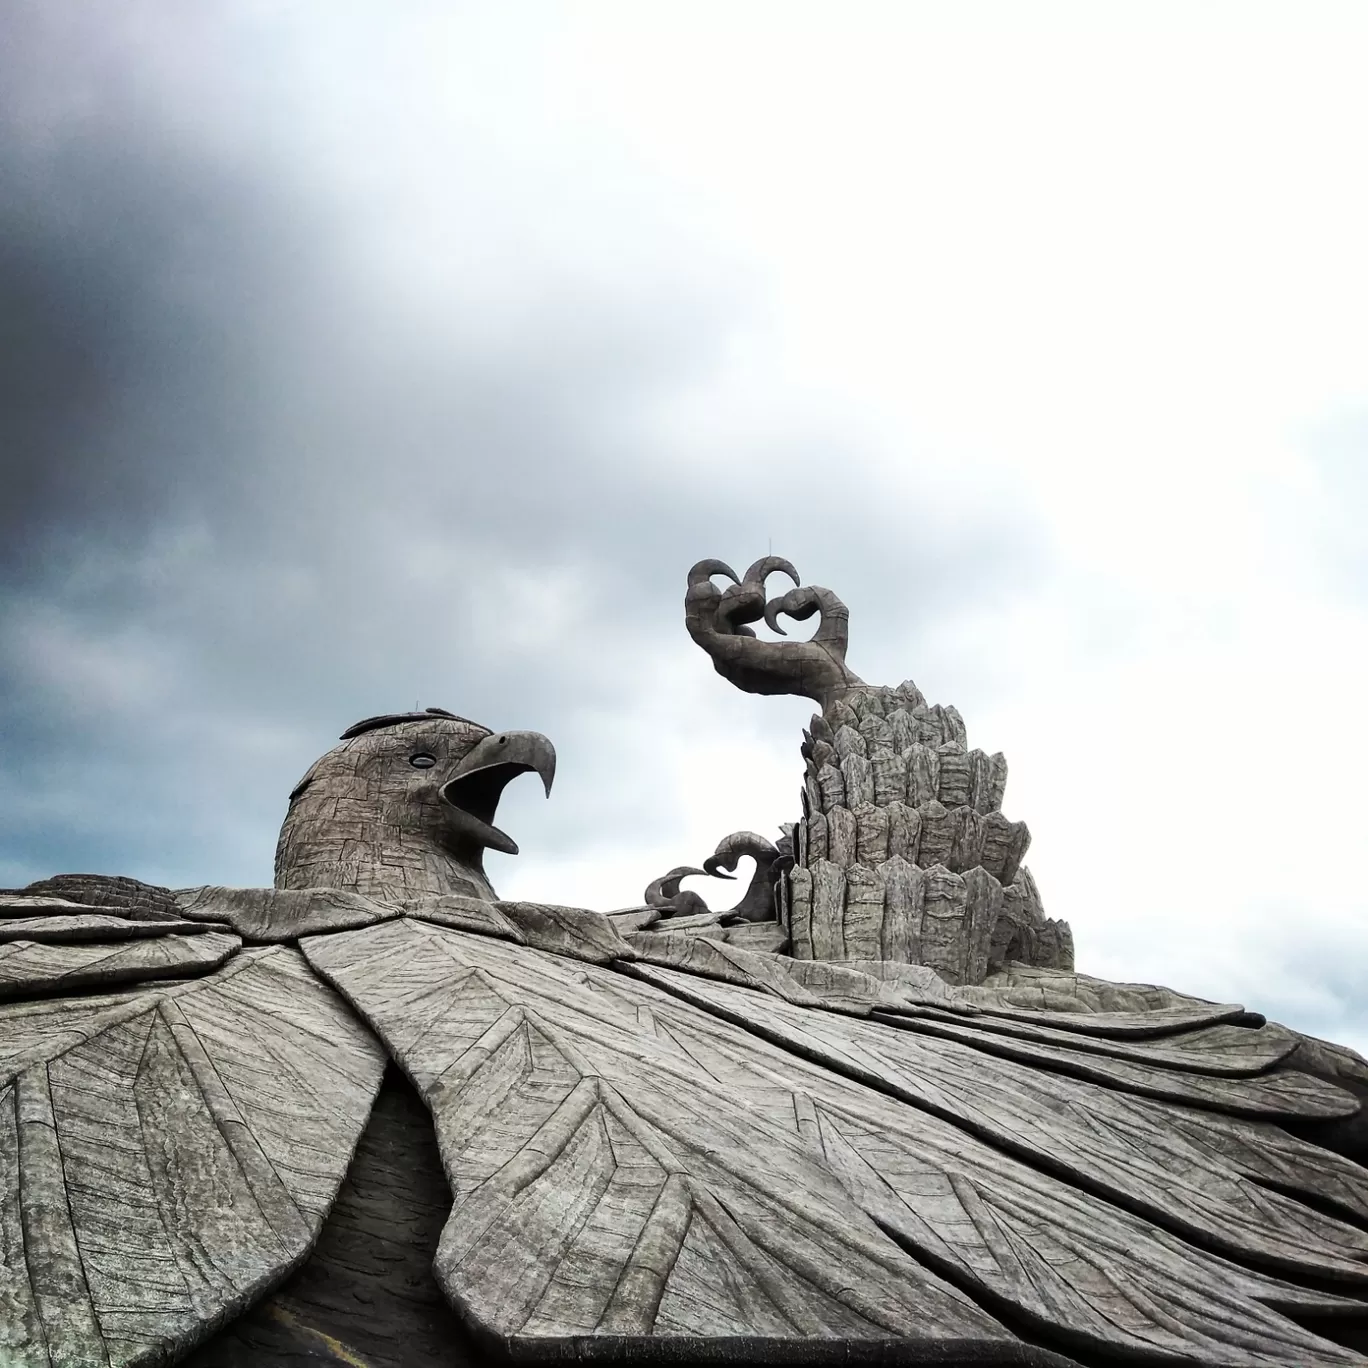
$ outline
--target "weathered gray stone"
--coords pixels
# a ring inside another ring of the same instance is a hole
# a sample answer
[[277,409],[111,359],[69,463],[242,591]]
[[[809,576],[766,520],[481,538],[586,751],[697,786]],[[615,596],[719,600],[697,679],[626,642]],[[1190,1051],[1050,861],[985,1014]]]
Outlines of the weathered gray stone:
[[[886,717],[876,707],[860,716],[858,729],[866,744],[866,754],[871,757],[881,750],[892,751],[892,728]],[[866,695],[872,699],[876,699],[876,695]]]
[[831,810],[827,815],[827,834],[828,858],[832,863],[846,867],[856,862],[858,847],[858,834],[855,815],[849,808],[839,807]]
[[[435,1261],[439,1280],[484,1330],[515,1346],[576,1336],[590,1353],[595,1337],[729,1336],[737,1353],[772,1336],[838,1335],[856,1341],[896,1336],[930,1343],[971,1337],[986,1350],[1014,1339],[965,1298],[898,1250],[813,1155],[800,1133],[769,1124],[689,1061],[673,1040],[642,1029],[643,1017],[690,1021],[688,1011],[659,990],[589,965],[587,984],[554,959],[477,937],[400,922],[305,942],[312,962],[345,993],[404,1065],[433,1111],[455,1204]],[[471,1022],[468,1032],[435,1036],[413,1020],[409,1005],[415,993],[440,993]],[[758,1295],[719,1302],[704,1294],[718,1270]],[[728,1161],[738,1143],[766,1160],[743,1171]],[[483,991],[477,1000],[467,990],[477,977]]]
[[805,851],[800,863],[810,868],[818,860],[826,860],[829,854],[829,820],[823,813],[818,812],[807,818],[804,824],[806,839]]
[[888,719],[892,749],[899,754],[905,753],[912,744],[919,742],[920,732],[916,719],[904,706],[900,706],[888,714]]
[[890,820],[887,808],[871,803],[864,803],[852,810],[856,825],[856,857],[859,863],[866,865],[879,864],[889,856]]
[[494,733],[466,719],[428,712],[371,718],[348,729],[340,744],[314,764],[294,790],[276,854],[276,886],[284,889],[340,888],[385,902],[433,893],[493,898],[481,864],[485,848],[516,854],[517,844],[479,815],[493,809],[504,786],[519,773],[534,769],[541,777],[549,794],[555,766],[554,750],[544,736],[529,732]]
[[844,782],[845,804],[851,808],[874,802],[874,780],[872,767],[868,758],[861,754],[853,753],[846,756],[841,763],[841,771]]
[[939,776],[938,799],[949,810],[970,803],[972,795],[972,783],[970,757],[959,743],[950,740],[937,748]]
[[11,1297],[0,1298],[0,1336],[7,1362],[65,1365],[163,1361],[201,1338],[207,1326],[239,1313],[306,1253],[334,1197],[380,1081],[384,1058],[366,1030],[291,948],[275,947],[246,954],[212,976],[176,988],[154,987],[91,1007],[81,998],[58,999],[41,1015],[20,1007],[0,1007],[0,1035],[13,1050],[0,1087],[0,1198],[16,1199],[23,1225],[0,1222],[5,1269],[27,1268],[17,1309]]
[[746,922],[722,928],[722,938],[725,943],[746,951],[771,954],[786,953],[791,947],[791,937],[780,921],[768,921]]
[[876,959],[881,954],[881,936],[884,917],[884,889],[878,874],[860,862],[846,870],[845,905],[843,919],[843,935],[844,957],[854,959]]
[[1004,798],[1008,769],[1007,762],[1002,752],[996,752],[990,757],[991,777],[989,786],[987,811],[995,811],[1000,809]]
[[866,756],[868,752],[866,742],[857,725],[843,724],[835,730],[834,748],[838,759],[837,763],[842,763],[851,756]]
[[1227,1114],[1261,1093],[1274,1115],[1306,1115],[1307,1095],[1294,1086],[1275,1104],[1260,1079],[1206,1079],[1220,1093],[1215,1110],[1184,1108],[1075,1077],[1021,1067],[990,1050],[945,1039],[934,1040],[878,1023],[797,1009],[767,997],[763,1019],[747,995],[729,985],[667,977],[675,992],[729,1014],[745,1014],[766,1038],[788,1043],[806,1058],[882,1087],[892,1095],[942,1115],[947,1107],[1004,1150],[1070,1173],[1133,1210],[1145,1212],[1229,1255],[1368,1288],[1368,1234],[1328,1215],[1306,1219],[1307,1208],[1250,1188],[1243,1174],[1295,1159],[1302,1167],[1285,1171],[1287,1189],[1368,1211],[1368,1172],[1268,1125]]
[[197,928],[198,934],[171,934],[152,939],[129,940],[122,938],[73,944],[19,941],[0,944],[0,999],[53,993],[106,985],[139,983],[206,973],[220,966],[243,944],[238,936],[229,933]]
[[345,889],[331,888],[303,890],[279,889],[246,889],[207,886],[177,891],[176,904],[183,918],[230,925],[244,940],[269,943],[288,942],[302,935],[367,925],[401,915],[400,904],[380,902]]
[[922,964],[923,953],[921,936],[926,875],[911,861],[896,853],[878,868],[885,892],[885,907],[879,953],[869,958],[909,964]]
[[899,706],[910,709],[919,706],[925,706],[926,700],[920,689],[911,679],[901,682],[894,691],[894,695],[899,701]]
[[813,888],[813,877],[809,867],[795,866],[790,875],[790,894],[792,911],[791,936],[794,955],[804,959],[815,958],[812,930]]
[[965,879],[938,862],[926,869],[922,927],[922,952],[925,962],[940,973],[951,984],[965,983],[968,969],[971,933]]
[[819,861],[811,867],[812,887],[811,937],[814,960],[839,960],[845,957],[843,924],[846,886],[844,866],[828,861]]
[[1013,883],[1030,842],[1030,834],[1024,822],[1009,822],[999,811],[992,811],[982,818],[983,844],[982,865],[1005,887]]
[[913,744],[904,754],[908,779],[908,802],[919,809],[927,803],[938,800],[940,787],[939,765],[940,757],[937,751],[919,742]]
[[819,778],[822,767],[816,765],[815,761],[809,761],[809,772],[804,776],[803,797],[806,817],[823,812],[825,804]]
[[[895,691],[864,685],[845,669],[846,610],[829,591],[803,587],[766,602],[765,577],[793,567],[767,557],[740,579],[706,561],[689,576],[688,623],[723,675],[756,692],[806,692],[823,706],[803,742],[804,758],[841,781],[840,802],[809,808],[776,844],[750,831],[722,841],[704,871],[723,876],[751,853],[757,869],[735,909],[681,912],[683,865],[652,884],[644,906],[609,912],[494,898],[480,855],[513,845],[492,823],[499,789],[520,769],[550,774],[550,743],[435,712],[369,718],[312,769],[285,822],[276,890],[160,890],[128,880],[66,875],[0,899],[0,980],[18,960],[27,1000],[0,1003],[0,1363],[28,1368],[150,1368],[193,1353],[189,1368],[301,1368],[319,1356],[374,1368],[463,1368],[493,1357],[510,1362],[1071,1365],[1039,1340],[1096,1363],[1188,1364],[1203,1368],[1348,1368],[1365,1360],[1345,1346],[1368,1327],[1368,1170],[1355,1162],[1368,1063],[1230,1005],[1074,974],[1069,928],[1047,917],[1022,855],[1026,828],[999,815],[1006,764],[967,750],[962,720],[905,684]],[[432,1175],[425,1193],[367,1175],[332,1206],[381,1074],[378,1039],[412,1079],[432,1119],[443,1165],[420,1157],[419,1103],[386,1136],[384,1176]],[[414,1271],[415,1202],[432,1237],[433,1191],[451,1212],[433,1258],[436,1281],[411,1298],[375,1265]],[[821,614],[813,643],[758,641],[747,623]],[[364,1217],[348,1238],[318,1238],[328,1209]],[[431,1318],[443,1294],[463,1324]]]
[[899,856],[914,864],[918,863],[920,846],[921,816],[916,809],[906,804],[896,803],[888,806],[889,826],[889,856]]
[[193,935],[212,930],[229,931],[226,925],[190,921],[130,920],[122,917],[82,911],[74,915],[46,915],[27,918],[11,917],[0,921],[0,943],[23,941],[48,944],[69,944],[95,942],[111,943],[127,940],[145,940],[170,934]]
[[955,825],[951,813],[940,803],[934,799],[920,806],[920,838],[918,862],[924,869],[939,864],[948,866],[952,856],[955,834]]
[[[987,974],[992,937],[1000,916],[1004,892],[997,880],[980,867],[970,867],[964,874],[966,929],[965,944],[966,950],[962,981],[971,984],[983,982]],[[965,809],[972,816],[976,816],[971,810]]]
[[845,806],[846,800],[845,779],[842,771],[833,764],[826,764],[819,773],[818,778],[821,795],[821,810],[828,815],[833,811]]
[[966,872],[982,865],[984,850],[984,834],[982,818],[971,806],[963,805],[950,813],[951,840],[949,866],[957,871]]
[[906,800],[908,789],[906,764],[901,752],[889,748],[877,751],[871,760],[874,790],[874,802],[883,807]]

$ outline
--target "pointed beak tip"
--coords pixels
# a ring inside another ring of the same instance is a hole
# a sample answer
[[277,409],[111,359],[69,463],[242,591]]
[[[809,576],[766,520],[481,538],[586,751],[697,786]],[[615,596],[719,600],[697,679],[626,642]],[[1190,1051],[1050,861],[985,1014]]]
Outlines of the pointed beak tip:
[[539,732],[508,732],[485,737],[458,765],[455,773],[441,788],[441,796],[455,811],[458,824],[488,849],[516,856],[518,844],[492,824],[500,795],[505,785],[520,772],[535,772],[541,777],[546,797],[550,796],[556,768],[556,755],[552,743]]

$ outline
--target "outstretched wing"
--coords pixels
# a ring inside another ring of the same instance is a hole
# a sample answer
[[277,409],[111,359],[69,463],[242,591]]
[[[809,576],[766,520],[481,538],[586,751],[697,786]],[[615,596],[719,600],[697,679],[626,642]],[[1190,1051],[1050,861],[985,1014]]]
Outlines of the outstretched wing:
[[1086,1032],[1025,1022],[1010,1004],[997,1016],[927,987],[919,1000],[839,966],[805,967],[716,945],[624,944],[609,958],[601,918],[578,913],[589,934],[579,963],[566,914],[551,955],[530,935],[497,939],[412,918],[303,942],[304,953],[374,1026],[431,1106],[455,1202],[435,1267],[445,1291],[472,1322],[519,1354],[667,1356],[693,1340],[726,1340],[732,1354],[806,1361],[821,1340],[904,1345],[928,1362],[1032,1362],[1028,1339],[1106,1361],[1275,1368],[1363,1364],[1357,1352],[1304,1328],[1368,1310],[1368,1171],[1284,1131],[1276,1122],[1352,1112],[1357,1102],[1333,1084],[1276,1070],[1288,1043],[1278,1031],[1227,1025],[1241,1010],[1180,1008],[1149,1027],[1095,1013]]
[[139,905],[110,888],[111,902],[93,907],[51,894],[0,901],[0,1012],[0,1362],[15,1368],[109,1368],[170,1362],[288,1273],[307,1254],[336,1193],[380,1082],[384,1056],[365,1028],[290,946],[244,949],[228,928],[182,921],[168,902]]

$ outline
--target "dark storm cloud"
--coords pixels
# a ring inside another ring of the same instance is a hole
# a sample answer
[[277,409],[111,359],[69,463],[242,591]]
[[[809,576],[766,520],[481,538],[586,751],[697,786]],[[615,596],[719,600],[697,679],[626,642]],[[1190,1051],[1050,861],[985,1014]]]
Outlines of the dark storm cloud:
[[161,519],[213,505],[234,482],[232,454],[250,443],[252,416],[239,388],[252,360],[243,350],[255,335],[268,334],[284,298],[281,287],[298,272],[302,225],[271,185],[178,134],[140,85],[136,65],[99,23],[73,27],[58,22],[59,7],[16,6],[9,15],[0,64],[5,136],[0,141],[0,434],[7,495],[0,513],[7,576],[41,574],[48,554],[74,534],[129,545]]
[[[525,297],[503,318],[460,271],[468,217],[492,190],[454,176],[448,202],[454,268],[400,300],[367,265],[406,254],[406,219],[356,221],[355,206],[311,169],[280,86],[253,66],[206,60],[203,32],[172,31],[203,79],[155,83],[144,24],[70,30],[30,7],[6,51],[0,280],[3,569],[3,883],[76,866],[179,882],[264,882],[284,793],[346,723],[384,708],[439,704],[499,726],[535,726],[556,738],[575,799],[542,844],[570,851],[597,833],[668,818],[674,796],[651,792],[649,758],[609,718],[629,712],[662,671],[708,671],[679,624],[684,572],[698,556],[788,553],[806,574],[861,597],[859,621],[901,633],[991,591],[1003,559],[1029,560],[1030,530],[988,497],[947,519],[820,487],[817,473],[852,457],[836,430],[777,431],[738,447],[734,464],[678,462],[645,421],[654,401],[705,381],[751,305],[680,240],[605,284],[510,255],[503,271],[526,280]],[[335,138],[346,149],[355,120],[339,110]]]

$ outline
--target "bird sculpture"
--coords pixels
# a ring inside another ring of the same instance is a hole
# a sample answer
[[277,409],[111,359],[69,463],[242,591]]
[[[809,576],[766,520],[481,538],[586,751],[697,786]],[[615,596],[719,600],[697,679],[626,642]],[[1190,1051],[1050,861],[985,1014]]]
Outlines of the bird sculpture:
[[[743,575],[706,560],[689,573],[685,625],[726,679],[756,694],[802,693],[821,708],[804,736],[800,814],[775,841],[744,831],[650,884],[643,905],[606,912],[497,898],[482,853],[518,849],[495,822],[504,785],[526,772],[553,786],[555,751],[537,732],[495,731],[440,709],[381,715],[351,726],[290,794],[271,889],[163,889],[125,878],[67,874],[0,895],[0,1368],[296,1368],[430,1368],[491,1362],[620,1364],[1203,1365],[1212,1368],[1342,1368],[1368,1364],[1368,1062],[1243,1008],[1076,973],[1068,927],[1047,917],[1024,863],[1027,829],[1002,815],[1006,762],[969,747],[958,712],[928,705],[915,686],[869,687],[845,666],[849,613],[830,590],[802,586],[789,563],[768,556]],[[719,913],[679,883],[691,874],[729,877],[746,856],[756,869],[739,904]],[[749,624],[789,617],[819,619],[807,642],[761,640]],[[790,574],[796,588],[767,599],[771,574]]]

